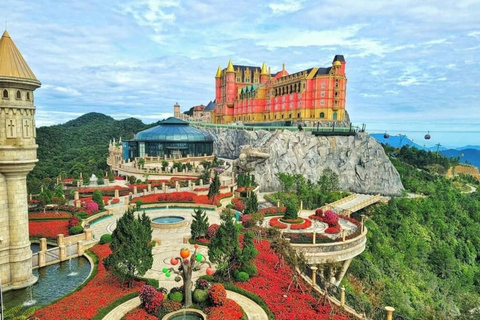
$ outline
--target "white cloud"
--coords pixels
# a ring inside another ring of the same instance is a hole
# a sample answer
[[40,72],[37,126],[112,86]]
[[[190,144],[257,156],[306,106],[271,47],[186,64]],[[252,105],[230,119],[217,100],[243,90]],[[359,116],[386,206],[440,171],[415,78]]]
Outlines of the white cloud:
[[302,7],[302,0],[285,0],[281,2],[277,2],[269,3],[268,6],[272,11],[273,15],[281,15],[285,13],[289,13],[298,11],[303,8]]

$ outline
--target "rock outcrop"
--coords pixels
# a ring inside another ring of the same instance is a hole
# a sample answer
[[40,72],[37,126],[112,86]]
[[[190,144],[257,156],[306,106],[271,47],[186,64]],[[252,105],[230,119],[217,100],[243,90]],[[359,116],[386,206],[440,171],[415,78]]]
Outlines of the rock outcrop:
[[281,185],[276,175],[280,172],[291,173],[300,173],[312,181],[317,181],[325,168],[329,168],[338,174],[340,187],[353,192],[388,195],[400,195],[404,189],[399,174],[389,160],[380,144],[366,133],[359,133],[355,136],[328,136],[315,137],[311,132],[299,131],[269,131],[259,130],[253,131],[229,129],[205,129],[215,138],[214,153],[220,157],[235,159],[239,157],[242,147],[249,146],[269,151],[269,157],[256,165],[254,172],[256,181],[261,185],[262,191],[275,191],[280,189]]

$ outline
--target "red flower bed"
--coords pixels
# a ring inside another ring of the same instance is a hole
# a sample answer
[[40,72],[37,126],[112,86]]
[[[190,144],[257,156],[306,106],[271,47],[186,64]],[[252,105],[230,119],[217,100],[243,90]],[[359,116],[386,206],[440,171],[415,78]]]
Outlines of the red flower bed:
[[300,286],[304,289],[305,294],[293,284],[287,293],[287,289],[292,279],[295,271],[285,264],[282,268],[275,269],[278,259],[277,255],[270,250],[269,242],[263,241],[255,245],[259,253],[255,260],[255,265],[258,270],[258,275],[250,279],[250,281],[243,283],[237,283],[237,285],[260,296],[266,303],[275,316],[276,320],[302,320],[307,319],[328,320],[328,313],[324,315],[320,313],[313,307],[317,305],[317,299],[308,294],[309,290],[301,281]]
[[58,234],[63,234],[68,237],[68,220],[53,220],[51,221],[29,221],[29,237],[37,237],[56,238]]
[[[143,202],[143,203],[164,202],[194,203],[201,204],[212,204],[212,199],[210,199],[205,195],[197,195],[192,192],[171,192],[173,193],[152,194],[135,198],[131,201],[134,203],[139,200]],[[226,193],[215,196],[215,204],[218,205],[221,198],[230,197],[233,193]]]
[[237,198],[233,198],[232,201],[234,208],[237,211],[243,211],[246,207],[242,200]]
[[158,320],[158,317],[148,314],[144,309],[139,307],[127,313],[122,319],[125,320]]
[[279,221],[280,217],[274,217],[269,221],[269,225],[274,228],[283,229],[287,229],[288,225],[283,223]]
[[48,211],[46,212],[31,212],[28,214],[29,220],[37,219],[54,218],[70,218],[71,215],[72,214],[64,211],[57,211],[59,212],[52,211]]
[[311,220],[307,219],[304,219],[304,222],[300,224],[295,224],[290,226],[290,229],[293,230],[300,230],[309,228],[312,224]]
[[100,309],[104,308],[119,298],[133,292],[138,292],[143,282],[134,281],[131,289],[125,286],[114,276],[109,272],[106,271],[103,261],[111,252],[108,244],[97,245],[90,250],[96,254],[99,258],[98,269],[97,275],[84,287],[78,291],[67,297],[35,312],[33,315],[41,320],[86,320],[91,319],[97,314]]
[[240,320],[242,316],[242,311],[240,306],[234,301],[230,299],[226,299],[225,303],[221,306],[217,306],[208,308],[204,311],[207,313],[207,320]]
[[341,228],[339,224],[334,225],[330,226],[325,230],[325,233],[330,234],[335,234],[340,232],[341,230]]
[[271,215],[280,214],[284,214],[286,210],[286,207],[281,207],[273,206],[275,207],[271,207],[259,209],[259,212],[265,215]]
[[120,199],[118,198],[114,198],[113,200],[112,198],[111,204],[115,204],[120,202]]
[[126,180],[126,177],[119,176],[115,176],[114,179],[115,180],[121,181],[122,180]]

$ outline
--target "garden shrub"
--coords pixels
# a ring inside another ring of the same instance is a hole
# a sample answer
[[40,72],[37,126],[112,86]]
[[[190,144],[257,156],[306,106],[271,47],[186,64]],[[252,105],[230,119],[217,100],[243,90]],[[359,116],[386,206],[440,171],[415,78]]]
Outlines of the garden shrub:
[[284,218],[285,219],[297,219],[298,217],[298,212],[296,206],[292,203],[288,203],[284,206],[286,207]]
[[69,229],[73,227],[78,226],[81,224],[81,220],[78,216],[74,215],[73,215],[69,218],[68,223],[68,229]]
[[183,301],[183,293],[181,292],[171,292],[168,296],[169,299],[176,302],[180,302],[179,303]]
[[210,286],[210,281],[202,277],[200,277],[197,281],[195,286],[197,289],[204,290],[209,288]]
[[237,276],[236,274],[236,279],[241,282],[245,282],[249,280],[249,274],[245,272],[238,272]]
[[213,224],[209,226],[207,232],[207,238],[210,239],[214,237],[217,231],[220,227],[220,225],[218,224]]
[[71,235],[75,235],[79,234],[83,232],[83,227],[79,226],[74,226],[69,229],[69,234]]
[[78,212],[74,215],[76,215],[82,219],[86,219],[88,216],[88,214],[86,212],[82,211],[80,212]]
[[208,292],[205,288],[204,290],[200,289],[195,289],[193,293],[193,300],[198,303],[202,303],[206,301],[208,297]]
[[112,238],[111,234],[103,234],[100,239],[99,243],[101,244],[110,243],[112,239]]
[[220,306],[224,304],[227,298],[227,296],[225,288],[222,284],[218,283],[212,285],[208,292],[208,295],[212,304],[215,306]]
[[164,299],[164,296],[162,292],[159,292],[155,290],[155,288],[149,285],[145,285],[141,287],[139,296],[141,301],[142,305],[148,313],[152,314],[156,314],[158,310]]
[[250,277],[255,275],[259,272],[258,271],[256,267],[253,263],[249,263],[242,265],[239,269],[239,271],[247,273],[249,276]]

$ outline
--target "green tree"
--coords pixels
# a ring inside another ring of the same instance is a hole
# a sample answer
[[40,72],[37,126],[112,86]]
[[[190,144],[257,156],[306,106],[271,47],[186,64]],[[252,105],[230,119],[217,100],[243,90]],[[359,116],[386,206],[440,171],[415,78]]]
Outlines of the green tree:
[[243,248],[239,257],[239,262],[243,265],[251,264],[253,263],[253,259],[258,255],[258,251],[255,247],[253,240],[254,238],[254,234],[252,231],[248,231],[244,234],[243,239]]
[[212,204],[215,204],[215,200],[216,196],[220,194],[220,182],[219,178],[218,173],[215,173],[215,175],[211,182],[209,186],[209,189],[207,197],[210,199],[212,199]]
[[284,216],[285,219],[297,219],[298,217],[298,213],[297,208],[293,203],[289,202],[288,201],[285,205],[286,209]]
[[97,181],[98,185],[103,185],[105,184],[104,179],[104,171],[100,169],[98,172],[98,179]]
[[209,249],[208,253],[210,261],[217,265],[217,272],[222,278],[231,279],[231,272],[233,267],[237,266],[240,249],[238,237],[239,236],[239,232],[235,225],[233,216],[230,211],[225,210],[221,217],[222,221],[220,226],[215,235],[211,240],[209,244]]
[[254,213],[258,211],[258,200],[256,194],[253,192],[251,192],[249,197],[246,198],[245,203],[245,207],[246,205],[244,212],[245,214],[249,214]]
[[129,176],[128,178],[129,184],[133,185],[134,184],[136,183],[137,179],[136,177],[132,175],[133,176]]
[[152,236],[151,219],[144,213],[136,218],[133,210],[127,210],[122,217],[118,220],[116,228],[112,234],[112,239],[110,243],[110,247],[112,251],[111,255],[105,259],[105,264],[118,278],[128,282],[130,288],[133,280],[136,275],[142,276],[153,266],[152,241]]
[[138,161],[138,167],[140,168],[144,168],[145,163],[145,159],[144,158],[140,158]]
[[191,235],[194,240],[203,237],[207,234],[209,224],[207,214],[206,216],[206,211],[203,210],[199,208],[194,210],[194,214],[192,214],[193,219],[191,225]]
[[102,196],[102,194],[98,189],[94,191],[92,195],[92,200],[99,205],[99,210],[104,210],[103,194]]

